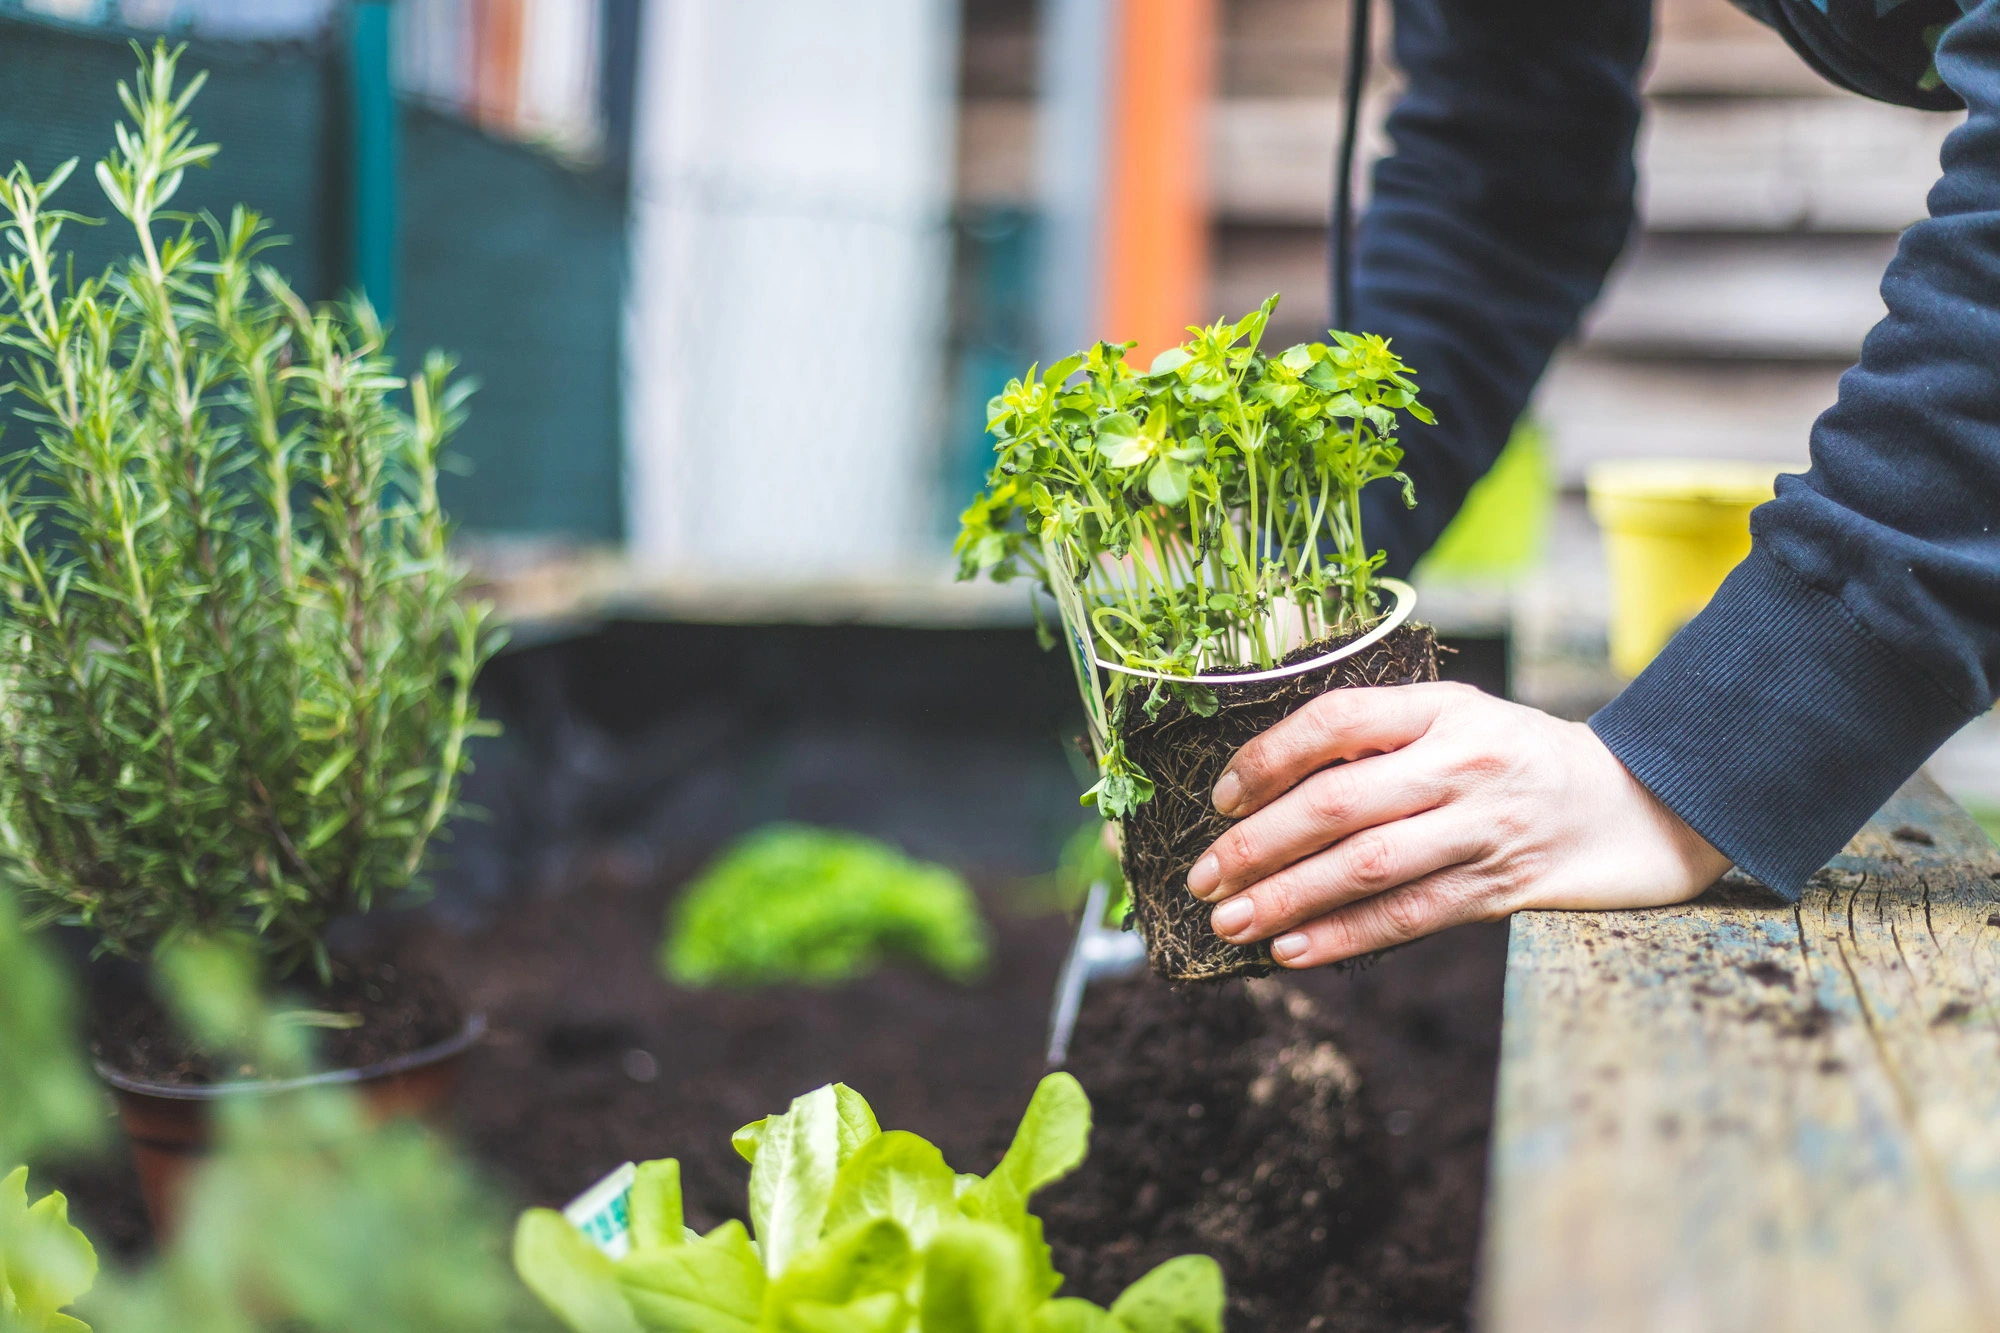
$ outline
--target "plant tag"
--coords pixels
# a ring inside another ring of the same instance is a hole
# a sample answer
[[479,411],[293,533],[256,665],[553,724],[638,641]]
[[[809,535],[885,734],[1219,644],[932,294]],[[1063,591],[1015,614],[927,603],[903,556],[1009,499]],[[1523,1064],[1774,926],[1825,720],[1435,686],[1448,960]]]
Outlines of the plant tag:
[[624,1258],[630,1249],[630,1193],[637,1179],[636,1164],[627,1162],[584,1192],[562,1210],[564,1217],[610,1258]]

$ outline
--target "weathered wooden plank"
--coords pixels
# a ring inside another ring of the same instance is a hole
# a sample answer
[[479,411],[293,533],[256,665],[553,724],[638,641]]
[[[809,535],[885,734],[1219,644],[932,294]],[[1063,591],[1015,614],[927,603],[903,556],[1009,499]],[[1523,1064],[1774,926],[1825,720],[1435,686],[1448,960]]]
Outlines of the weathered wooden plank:
[[1945,1330],[2000,1330],[2000,850],[1923,775],[1906,786],[1793,907],[1752,882],[1731,879],[1686,907],[1627,913],[1525,913],[1514,919],[1481,1298],[1488,1330]]

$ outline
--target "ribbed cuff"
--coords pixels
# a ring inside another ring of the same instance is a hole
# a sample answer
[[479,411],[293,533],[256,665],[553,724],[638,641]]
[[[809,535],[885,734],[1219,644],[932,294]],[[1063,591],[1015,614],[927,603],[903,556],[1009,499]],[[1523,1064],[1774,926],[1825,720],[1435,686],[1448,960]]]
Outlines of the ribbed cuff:
[[1735,864],[1790,899],[1970,715],[1862,625],[1836,598],[1811,587],[1759,547],[1730,575],[1711,602],[1622,694],[1589,720],[1596,734],[1645,786]]

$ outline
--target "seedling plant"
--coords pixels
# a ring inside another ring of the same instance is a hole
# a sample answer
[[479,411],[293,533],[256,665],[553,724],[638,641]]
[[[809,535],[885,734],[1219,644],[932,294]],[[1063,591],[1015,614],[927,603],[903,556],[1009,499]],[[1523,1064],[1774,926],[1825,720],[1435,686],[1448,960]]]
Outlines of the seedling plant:
[[[1415,501],[1397,440],[1399,413],[1431,423],[1408,370],[1381,337],[1334,331],[1329,343],[1300,344],[1268,356],[1259,344],[1278,299],[1241,318],[1193,330],[1191,341],[1161,353],[1143,373],[1123,359],[1132,345],[1104,343],[1011,382],[987,407],[996,458],[986,489],[964,513],[957,545],[961,577],[1031,578],[1052,596],[1078,676],[1100,764],[1100,780],[1086,796],[1106,818],[1119,819],[1152,798],[1153,780],[1124,753],[1121,723],[1131,706],[1154,713],[1171,693],[1200,714],[1214,713],[1215,696],[1192,676],[1275,666],[1290,648],[1350,632],[1379,614],[1376,578],[1384,554],[1368,550],[1361,527],[1360,492],[1378,479],[1401,482],[1407,504]],[[1098,658],[1151,676],[1101,671]]]
[[682,985],[838,984],[863,976],[891,957],[919,962],[953,980],[970,981],[984,969],[989,957],[988,932],[973,893],[960,876],[945,867],[917,861],[884,844],[854,834],[794,824],[776,824],[754,831],[723,852],[688,888],[674,906],[661,957],[666,976]]
[[1001,1163],[986,1177],[954,1172],[933,1144],[912,1133],[881,1130],[867,1101],[845,1085],[829,1085],[795,1099],[787,1111],[745,1126],[732,1141],[750,1163],[749,1226],[729,1220],[703,1236],[684,1226],[678,1161],[668,1159],[641,1166],[629,1200],[630,1252],[613,1260],[554,1210],[533,1210],[522,1216],[516,1233],[515,1264],[527,1284],[574,1333],[696,1333],[709,1330],[811,1330],[826,1333],[1220,1333],[1225,1296],[1220,1268],[1202,1255],[1170,1259],[1127,1289],[1108,1310],[1083,1299],[1057,1296],[1062,1282],[1029,1202],[1035,1192],[1072,1171],[1086,1156],[1090,1103],[1073,1077],[1058,1072],[1042,1080]]

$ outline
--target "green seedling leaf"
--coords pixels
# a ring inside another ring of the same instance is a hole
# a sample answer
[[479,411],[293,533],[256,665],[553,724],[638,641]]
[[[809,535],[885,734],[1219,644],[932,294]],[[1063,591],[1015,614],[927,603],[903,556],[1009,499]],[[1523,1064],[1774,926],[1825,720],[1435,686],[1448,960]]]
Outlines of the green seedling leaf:
[[1107,1311],[1091,1302],[1076,1298],[1058,1298],[1047,1302],[1036,1311],[1031,1333],[1127,1333],[1126,1328]]
[[1175,373],[1185,366],[1193,359],[1192,355],[1186,348],[1174,347],[1165,350],[1158,354],[1150,365],[1148,374],[1152,376],[1162,376]]
[[852,1226],[867,1218],[891,1218],[907,1233],[911,1244],[921,1250],[943,1224],[958,1217],[957,1178],[936,1147],[917,1135],[891,1130],[868,1142],[839,1169],[825,1223],[830,1231]]
[[643,1163],[638,1167],[628,1202],[628,1224],[632,1248],[636,1251],[682,1244],[686,1237],[683,1208],[680,1164],[675,1158]]
[[1166,1261],[1133,1283],[1111,1306],[1111,1315],[1130,1333],[1222,1333],[1225,1305],[1224,1282],[1220,1267],[1208,1256],[1186,1255]]
[[769,1283],[743,1224],[731,1220],[693,1243],[634,1253],[614,1265],[619,1286],[640,1327],[648,1333],[750,1333],[758,1327]]
[[1155,463],[1148,473],[1147,483],[1149,492],[1154,499],[1165,505],[1176,506],[1183,504],[1188,497],[1191,472],[1187,464],[1170,457]]
[[1219,702],[1213,688],[1196,683],[1175,686],[1173,690],[1191,712],[1200,717],[1212,717],[1219,711]]
[[513,1249],[514,1267],[524,1283],[573,1333],[643,1333],[620,1287],[613,1262],[559,1213],[545,1208],[525,1211],[517,1224]]
[[1016,1333],[1029,1326],[1036,1298],[1029,1288],[1019,1242],[1006,1229],[989,1223],[959,1222],[939,1233],[925,1252],[919,1324],[920,1333]]
[[749,1185],[750,1214],[767,1273],[775,1278],[798,1255],[819,1241],[840,1160],[840,1109],[835,1089],[830,1084],[795,1099],[787,1113],[768,1119],[756,1148]]
[[1129,415],[1121,412],[1104,417],[1097,424],[1095,446],[1110,467],[1121,470],[1136,467],[1150,457],[1151,449],[1137,421]]
[[1083,364],[1084,358],[1080,355],[1072,355],[1056,362],[1045,371],[1042,378],[1045,385],[1056,387],[1063,385]]

